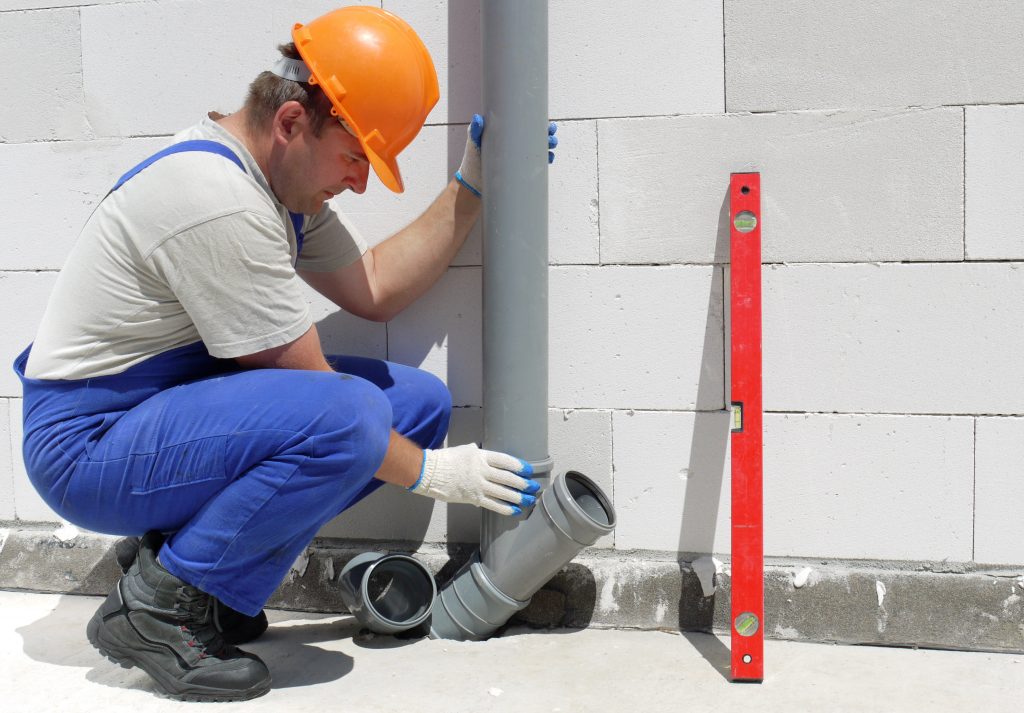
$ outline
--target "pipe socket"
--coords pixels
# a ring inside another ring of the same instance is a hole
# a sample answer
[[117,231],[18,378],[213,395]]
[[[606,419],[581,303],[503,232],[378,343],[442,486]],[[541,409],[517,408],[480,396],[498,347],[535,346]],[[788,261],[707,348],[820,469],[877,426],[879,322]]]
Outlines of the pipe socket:
[[471,558],[442,589],[431,618],[430,638],[465,640],[481,640],[490,636],[516,612],[526,607],[535,593],[582,550],[613,530],[616,518],[611,501],[593,481],[578,472],[570,471],[556,479],[543,493],[530,514],[513,529],[501,533],[491,544],[486,553],[475,553]]
[[383,634],[395,634],[422,624],[430,617],[437,590],[433,576],[424,565],[408,555],[367,552],[351,558],[338,577],[342,601],[359,622],[372,631]]

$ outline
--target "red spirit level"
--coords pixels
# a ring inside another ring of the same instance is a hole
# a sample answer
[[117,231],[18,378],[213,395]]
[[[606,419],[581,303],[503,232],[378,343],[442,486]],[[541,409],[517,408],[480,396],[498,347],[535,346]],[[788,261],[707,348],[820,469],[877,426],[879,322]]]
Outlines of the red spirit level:
[[732,573],[731,582],[731,667],[732,681],[763,681],[763,515],[762,492],[762,355],[761,332],[761,246],[760,173],[737,173],[730,176],[730,302],[731,338],[731,495],[732,499],[731,522]]

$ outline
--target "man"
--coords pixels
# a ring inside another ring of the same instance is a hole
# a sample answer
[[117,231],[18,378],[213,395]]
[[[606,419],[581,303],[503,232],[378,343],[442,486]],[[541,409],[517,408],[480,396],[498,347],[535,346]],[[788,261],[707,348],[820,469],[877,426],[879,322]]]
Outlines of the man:
[[36,339],[14,364],[25,389],[25,463],[34,486],[59,515],[90,530],[145,536],[125,575],[88,624],[89,641],[114,662],[141,667],[172,697],[200,700],[246,700],[269,691],[270,673],[260,658],[234,648],[267,628],[262,606],[322,525],[387,482],[445,502],[471,503],[506,515],[532,505],[539,487],[523,460],[468,445],[442,449],[452,404],[446,386],[424,371],[379,360],[325,356],[300,288],[300,278],[341,307],[368,320],[388,320],[419,297],[442,275],[480,213],[480,119],[473,121],[461,169],[430,207],[413,224],[371,249],[327,200],[344,191],[364,192],[370,167],[396,193],[404,187],[395,157],[416,135],[438,98],[437,76],[424,44],[404,21],[376,7],[347,7],[296,27],[276,66],[254,80],[243,109],[229,116],[215,114],[176,136],[174,145],[126,173],[87,222],[55,286]]

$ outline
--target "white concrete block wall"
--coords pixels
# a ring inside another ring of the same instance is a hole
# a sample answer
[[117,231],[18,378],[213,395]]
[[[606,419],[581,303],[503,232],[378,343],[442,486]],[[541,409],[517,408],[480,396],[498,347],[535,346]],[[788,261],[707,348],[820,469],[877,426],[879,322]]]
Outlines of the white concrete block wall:
[[1024,501],[1024,431],[1024,418],[978,418],[976,427],[975,544],[974,560],[986,563],[1019,562],[1024,558],[1024,541],[1012,531],[1020,519],[1020,503]]
[[933,414],[1024,414],[1024,389],[1019,379],[1021,350],[1024,346],[1020,300],[1024,294],[1024,265],[1017,263],[970,263],[821,265],[817,264],[769,266],[764,270],[764,399],[768,410]]
[[757,111],[1016,103],[1024,102],[1020,58],[1024,50],[1024,4],[1011,0],[899,0],[784,0],[768,3],[757,0],[725,0],[725,40],[728,111]]
[[[80,13],[76,8],[26,12],[11,11],[0,14],[0,62],[4,68],[5,99],[0,105],[0,142],[22,142],[36,140],[70,140],[83,138],[89,133],[82,107],[83,89]],[[37,51],[41,45],[47,47],[45,52]]]
[[0,185],[5,186],[5,197],[10,201],[6,216],[8,235],[17,238],[0,241],[0,262],[6,270],[59,270],[80,229],[97,204],[125,170],[167,144],[166,138],[124,139],[0,144]]
[[1024,105],[966,107],[966,222],[965,231],[967,259],[1014,260],[1024,259],[1024,192]]
[[958,108],[664,117],[599,122],[601,201],[601,257],[604,262],[658,263],[727,261],[728,253],[728,173],[756,170],[762,172],[764,219],[762,228],[763,258],[766,262],[933,260],[963,259],[963,110]]
[[[550,1],[550,114],[560,122],[558,159],[550,171],[550,438],[557,471],[573,467],[595,478],[614,499],[621,524],[601,548],[728,555],[730,498],[727,401],[728,173],[760,170],[763,184],[766,549],[768,556],[1024,564],[1024,551],[1016,543],[1024,395],[1019,363],[1024,339],[1024,212],[1024,123],[1023,4],[1006,0],[783,0],[646,0],[641,3]],[[0,180],[10,236],[0,244],[0,296],[7,307],[2,351],[8,362],[31,338],[53,280],[82,221],[118,173],[208,110],[236,109],[252,76],[269,64],[293,21],[306,22],[340,2],[154,0],[141,2],[1,0],[0,53],[11,79],[0,115]],[[482,108],[480,0],[376,0],[413,22],[436,59],[442,96],[419,139],[402,157],[408,192],[396,197],[373,182],[365,195],[338,198],[373,245],[408,222],[441,190],[461,156],[468,117]],[[449,381],[456,403],[450,443],[481,441],[481,241],[476,229],[441,283],[417,305],[386,326],[343,315],[311,292],[309,298],[328,348],[421,365]],[[384,489],[324,529],[324,534],[350,538],[473,541],[480,514]],[[9,371],[0,380],[9,452],[0,447],[0,519],[54,519],[27,483],[20,460],[20,389]]]
[[19,446],[13,442],[10,415],[10,399],[0,399],[0,520],[12,521],[16,518],[15,505],[14,476],[12,449]]

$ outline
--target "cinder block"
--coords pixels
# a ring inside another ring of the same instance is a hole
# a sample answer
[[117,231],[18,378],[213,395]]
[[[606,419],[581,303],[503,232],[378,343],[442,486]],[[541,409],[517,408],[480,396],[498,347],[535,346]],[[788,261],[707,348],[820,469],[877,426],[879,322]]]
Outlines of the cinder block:
[[1024,266],[1019,263],[948,264],[818,265],[767,266],[764,271],[764,396],[766,408],[777,411],[805,411],[940,414],[1024,414],[1024,387],[1020,380],[1020,354],[1024,345],[1024,326],[1017,296],[1024,293]]
[[[971,559],[973,484],[973,420],[969,418],[802,414],[768,414],[765,418],[764,484],[765,556],[967,561]],[[616,540],[616,548],[728,554],[730,547],[731,467],[727,413],[615,412],[613,417],[617,508],[620,520]]]
[[976,433],[976,468],[974,536],[974,560],[981,563],[996,564],[1024,565],[1024,551],[1019,534],[1020,524],[1020,504],[1024,498],[1024,418],[978,418]]
[[676,117],[601,121],[598,126],[602,262],[640,263],[723,262],[728,260],[728,185],[731,172],[761,171],[763,257],[766,262],[929,260],[963,259],[963,122],[962,109],[919,110]]
[[765,551],[767,555],[896,560],[965,561],[972,560],[974,467],[973,418],[848,415],[768,414],[765,423]]
[[615,536],[616,550],[639,549],[695,554],[729,553],[730,500],[729,485],[729,414],[723,411],[685,412],[615,411],[612,416],[615,483],[614,499],[618,520]]
[[879,0],[822,3],[814,0],[793,0],[784,4],[745,0],[726,0],[725,9],[727,111],[763,111],[792,109],[1011,103],[1024,101],[1019,59],[1024,53],[1024,5],[1014,2],[974,2],[970,0],[906,0],[896,3]]
[[[614,506],[614,490],[612,460],[612,411],[600,411],[564,409],[551,409],[548,414],[549,422],[549,445],[554,464],[553,475],[556,477],[570,470],[580,472],[596,483],[607,496]],[[614,547],[615,531],[599,539],[592,547],[601,548]]]
[[[240,107],[250,82],[277,59],[276,44],[289,40],[290,24],[274,28],[270,1],[227,0],[212,4],[194,0],[178,2],[139,3],[86,6],[81,8],[81,56],[89,121],[97,136],[125,136],[171,134],[200,120],[210,110],[231,113]],[[113,41],[117,51],[111,51]]]
[[1024,259],[1024,203],[1020,200],[1024,192],[1024,106],[966,107],[966,254],[968,259]]
[[427,124],[468,123],[474,113],[483,113],[482,77],[481,0],[382,0],[381,7],[405,19],[416,31],[424,42],[433,60],[438,77],[440,96],[438,103],[427,118]]
[[56,272],[0,272],[0,304],[5,304],[3,338],[0,358],[4,368],[0,369],[0,397],[11,397],[20,398],[22,394],[21,384],[11,366],[18,355],[33,341],[56,277]]
[[0,399],[0,521],[10,521],[15,519],[14,466],[12,456],[12,440],[9,403],[7,399]]
[[554,0],[549,7],[549,104],[554,118],[579,118],[658,115],[688,113],[716,113],[724,110],[722,35],[722,3],[715,0],[670,3],[648,0],[625,4],[611,0],[600,0],[583,3],[572,0]]
[[[337,206],[351,217],[370,245],[375,245],[413,222],[437,197],[449,182],[461,163],[466,143],[466,124],[449,126],[426,126],[401,156],[400,165],[406,188],[403,194],[394,194],[382,185],[372,174],[366,192],[361,195],[346,193],[334,199]],[[598,263],[597,139],[595,122],[560,122],[558,130],[560,141],[555,160],[549,169],[549,259],[552,264],[571,263]],[[453,261],[454,265],[482,265],[482,226],[479,220]]]
[[590,478],[611,498],[614,490],[612,460],[612,411],[602,410],[550,409],[548,414],[549,424],[549,445],[554,463],[554,474],[561,474],[571,470],[579,472]]
[[[701,0],[683,5],[648,1],[632,4],[627,12],[610,0],[582,4],[568,0],[558,0],[549,6],[549,112],[553,119],[568,119],[607,116],[716,112],[723,110],[722,6],[717,0]],[[474,112],[480,112],[483,102],[482,79],[483,65],[480,0],[452,0],[445,2],[414,0],[384,0],[383,7],[405,18],[424,39],[438,72],[442,100],[428,118],[428,123],[466,123]],[[651,32],[652,25],[672,29],[668,32]]]
[[385,324],[362,319],[346,312],[307,286],[305,287],[306,297],[310,304],[311,314],[315,322],[322,346],[325,354],[350,355],[362,356],[377,359],[387,359],[387,328]]
[[329,537],[350,540],[376,540],[393,542],[397,541],[417,543],[445,541],[445,512],[443,507],[430,498],[410,493],[399,487],[385,483],[375,492],[325,525],[318,533],[318,537]]
[[130,2],[134,0],[0,0],[0,12],[4,12],[14,10],[23,10],[65,8],[81,6],[86,2],[91,5],[94,5],[126,1]]
[[9,399],[10,430],[12,449],[15,518],[20,521],[39,522],[60,522],[61,518],[43,501],[29,480],[26,472],[21,445],[24,437],[22,399]]
[[107,140],[86,142],[44,142],[0,145],[0,182],[6,190],[5,212],[10,238],[0,243],[0,263],[5,269],[28,270],[60,269],[81,229],[95,207],[121,175],[137,163],[166,145],[169,141],[160,137],[120,141]]
[[480,405],[482,400],[481,289],[481,272],[479,268],[452,268],[423,298],[388,323],[388,355],[392,361],[419,367],[436,375],[447,383],[455,406]]
[[600,262],[599,237],[598,165],[597,123],[589,121],[560,121],[556,134],[560,142],[555,151],[555,161],[549,167],[549,260],[551,264],[595,264]]
[[[0,104],[0,142],[22,142],[59,139],[70,140],[85,138],[89,133],[84,106],[79,12],[75,9],[54,9],[24,12],[5,12],[0,18],[0,61],[5,77],[4,101]],[[123,56],[115,51],[111,55]]]
[[563,408],[718,409],[724,406],[723,385],[722,278],[718,268],[687,266],[651,267],[556,267],[550,271],[549,373],[551,405]]

